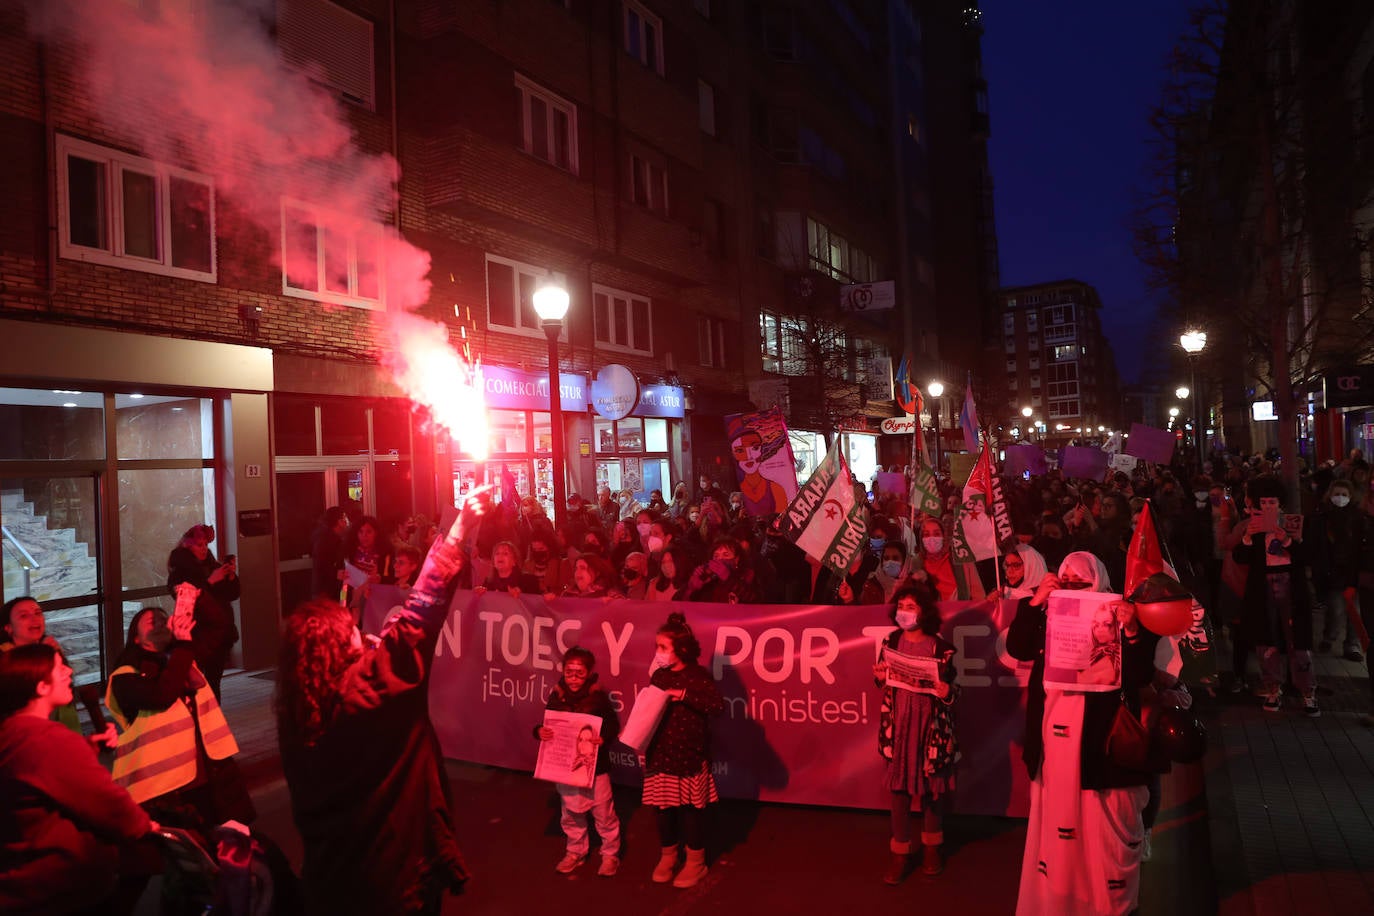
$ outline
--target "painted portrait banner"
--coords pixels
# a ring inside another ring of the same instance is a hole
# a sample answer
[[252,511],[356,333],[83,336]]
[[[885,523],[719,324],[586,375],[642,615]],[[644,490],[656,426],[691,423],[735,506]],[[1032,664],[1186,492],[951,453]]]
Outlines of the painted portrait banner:
[[[877,741],[882,688],[874,683],[872,667],[883,638],[893,630],[886,606],[716,605],[672,605],[685,612],[702,647],[702,662],[727,700],[727,711],[711,721],[711,754],[721,793],[728,797],[860,808],[886,808],[889,803]],[[539,748],[531,729],[543,720],[545,699],[559,680],[559,660],[568,646],[581,645],[594,653],[598,677],[623,721],[648,683],[656,630],[667,616],[664,603],[562,599],[459,592],[438,642],[430,697],[431,715],[447,757],[528,771],[534,768]],[[962,692],[955,714],[962,748],[956,809],[969,813],[1026,816],[1027,782],[1020,756],[1027,670],[1005,655],[1004,639],[1016,602],[945,602],[943,635],[959,648],[956,661]],[[614,741],[609,749],[614,781],[636,785],[641,779],[639,754]]]
[[735,414],[725,418],[726,431],[736,466],[738,486],[744,500],[745,512],[751,516],[769,516],[782,512],[795,495],[798,487],[796,466],[782,409],[776,406],[748,414]]

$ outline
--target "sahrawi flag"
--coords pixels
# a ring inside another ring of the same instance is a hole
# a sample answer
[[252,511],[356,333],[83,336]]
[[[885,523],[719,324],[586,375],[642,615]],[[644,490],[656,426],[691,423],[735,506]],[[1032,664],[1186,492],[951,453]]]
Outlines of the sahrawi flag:
[[963,490],[963,501],[955,527],[953,550],[955,563],[974,562],[997,557],[999,553],[999,544],[1014,534],[1001,488],[1001,480],[994,474],[988,448],[985,444]]
[[867,539],[867,514],[865,505],[856,500],[853,480],[839,449],[838,439],[816,470],[788,506],[781,522],[781,531],[810,557],[837,574],[846,571],[857,553],[865,546]]

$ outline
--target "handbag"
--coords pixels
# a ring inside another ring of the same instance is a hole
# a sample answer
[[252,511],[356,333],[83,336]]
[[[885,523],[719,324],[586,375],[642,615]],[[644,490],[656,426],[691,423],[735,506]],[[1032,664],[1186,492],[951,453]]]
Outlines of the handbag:
[[1111,763],[1119,767],[1139,772],[1154,772],[1157,768],[1153,761],[1157,758],[1152,752],[1151,733],[1126,704],[1125,690],[1120,693],[1121,701],[1106,741],[1106,756]]

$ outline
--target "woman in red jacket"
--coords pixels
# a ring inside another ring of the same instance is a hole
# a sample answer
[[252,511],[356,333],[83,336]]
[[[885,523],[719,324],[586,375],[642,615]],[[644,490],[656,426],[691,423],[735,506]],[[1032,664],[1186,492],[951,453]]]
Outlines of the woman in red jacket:
[[53,710],[72,701],[71,670],[54,647],[39,643],[0,653],[0,811],[6,812],[0,823],[0,911],[9,914],[114,913],[129,912],[138,895],[117,895],[118,846],[146,836],[155,826],[127,792],[115,785],[84,741],[62,724],[49,720]]

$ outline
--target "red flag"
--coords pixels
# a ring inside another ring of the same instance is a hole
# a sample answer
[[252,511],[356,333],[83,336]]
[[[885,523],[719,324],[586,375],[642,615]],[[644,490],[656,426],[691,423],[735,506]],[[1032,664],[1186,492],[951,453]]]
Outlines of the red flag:
[[[1139,584],[1152,575],[1166,570],[1152,514],[1151,502],[1146,500],[1142,509],[1127,551],[1124,588],[1122,594],[1128,597]],[[1169,568],[1170,575],[1177,578]]]

